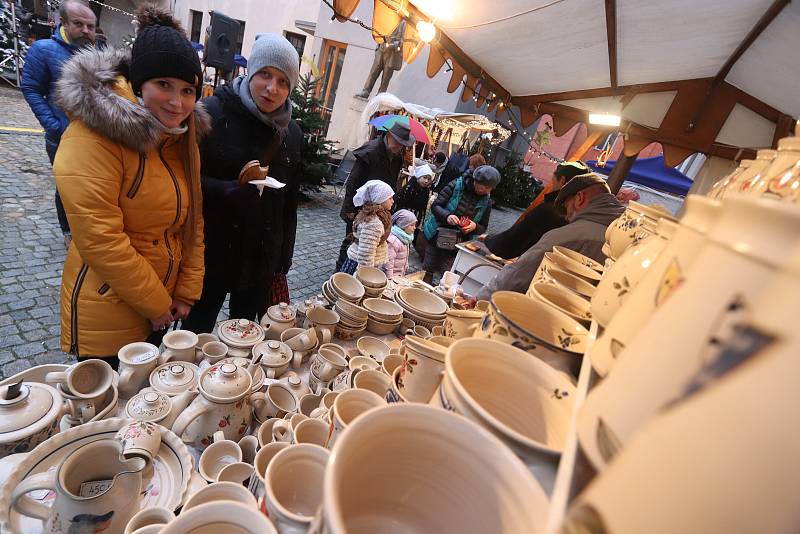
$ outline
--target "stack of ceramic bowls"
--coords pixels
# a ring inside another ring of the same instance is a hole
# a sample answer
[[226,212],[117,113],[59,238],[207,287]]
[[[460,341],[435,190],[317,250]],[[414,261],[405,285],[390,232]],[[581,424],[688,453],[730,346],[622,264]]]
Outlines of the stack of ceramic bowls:
[[389,334],[398,328],[403,319],[404,309],[397,303],[387,300],[379,298],[368,298],[362,303],[363,307],[368,313],[367,330],[372,333],[378,335],[384,335]]
[[340,318],[337,328],[362,333],[367,327],[368,315],[368,311],[360,306],[346,300],[340,299],[334,304],[334,311],[339,314]]
[[379,269],[372,267],[359,267],[354,274],[355,278],[364,286],[365,294],[366,298],[377,298],[381,296],[386,288],[388,283],[388,279],[384,272]]
[[330,302],[334,304],[340,300],[344,300],[353,303],[359,303],[365,294],[365,289],[362,283],[353,276],[345,273],[335,273],[323,284],[322,289],[323,296]]
[[423,326],[429,330],[436,326],[443,325],[448,307],[447,303],[437,295],[421,289],[415,288],[402,288],[395,292],[394,301],[403,308],[405,317],[412,320],[417,326]]

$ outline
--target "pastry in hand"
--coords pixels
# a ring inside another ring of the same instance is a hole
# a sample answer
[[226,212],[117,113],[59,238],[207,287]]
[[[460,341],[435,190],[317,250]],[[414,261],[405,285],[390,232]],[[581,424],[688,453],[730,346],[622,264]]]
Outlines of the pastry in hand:
[[244,184],[254,180],[262,180],[268,176],[268,172],[269,166],[261,167],[259,160],[253,160],[245,164],[240,173],[238,179],[239,185]]

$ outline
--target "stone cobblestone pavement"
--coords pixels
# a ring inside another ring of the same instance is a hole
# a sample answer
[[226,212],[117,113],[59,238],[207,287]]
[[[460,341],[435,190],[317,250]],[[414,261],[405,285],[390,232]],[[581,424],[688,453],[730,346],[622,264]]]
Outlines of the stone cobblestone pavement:
[[[7,131],[2,128],[40,128],[20,92],[3,86],[0,90],[0,380],[34,365],[71,362],[73,358],[59,350],[59,291],[65,248],[56,217],[53,197],[54,185],[42,135]],[[310,195],[309,201],[302,204],[298,213],[298,231],[293,266],[288,275],[291,298],[296,301],[318,293],[322,284],[332,273],[345,225],[338,216],[340,201],[331,189]],[[510,226],[519,214],[518,210],[493,210],[490,231],[498,231]],[[419,258],[412,252],[411,269],[420,269]],[[220,318],[227,318],[227,305],[220,314]]]

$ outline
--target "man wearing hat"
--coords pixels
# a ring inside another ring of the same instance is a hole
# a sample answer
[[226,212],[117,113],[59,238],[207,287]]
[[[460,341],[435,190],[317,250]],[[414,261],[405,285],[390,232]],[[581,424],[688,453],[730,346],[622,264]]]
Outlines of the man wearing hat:
[[505,258],[515,258],[523,254],[541,238],[546,232],[565,225],[567,221],[555,206],[555,200],[562,187],[573,177],[590,172],[589,168],[583,163],[579,161],[562,163],[557,166],[551,180],[552,190],[544,195],[543,201],[530,211],[522,214],[513,226],[504,231],[497,234],[479,236],[493,254]]
[[403,150],[414,145],[416,141],[407,124],[395,123],[385,135],[376,137],[353,151],[355,162],[346,183],[346,189],[340,215],[346,224],[346,236],[342,243],[336,265],[337,273],[347,258],[347,250],[351,242],[352,226],[357,210],[353,203],[355,192],[369,180],[378,179],[384,181],[396,192],[399,173],[403,165]]
[[560,190],[555,200],[555,207],[564,213],[569,223],[544,234],[539,241],[520,257],[517,262],[507,265],[477,294],[475,298],[488,300],[495,291],[508,290],[522,293],[526,292],[546,252],[551,252],[554,246],[563,246],[601,262],[605,260],[605,255],[601,252],[607,227],[624,212],[625,208],[610,191],[604,179],[596,174],[589,173],[577,176],[568,181]]

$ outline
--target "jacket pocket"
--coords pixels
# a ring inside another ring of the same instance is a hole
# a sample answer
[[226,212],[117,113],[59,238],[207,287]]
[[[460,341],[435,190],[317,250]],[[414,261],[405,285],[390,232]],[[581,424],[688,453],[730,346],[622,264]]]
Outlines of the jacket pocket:
[[133,199],[137,194],[143,179],[146,157],[144,153],[140,152],[139,156],[137,172],[135,176],[134,180],[129,190],[126,195],[129,199]]

